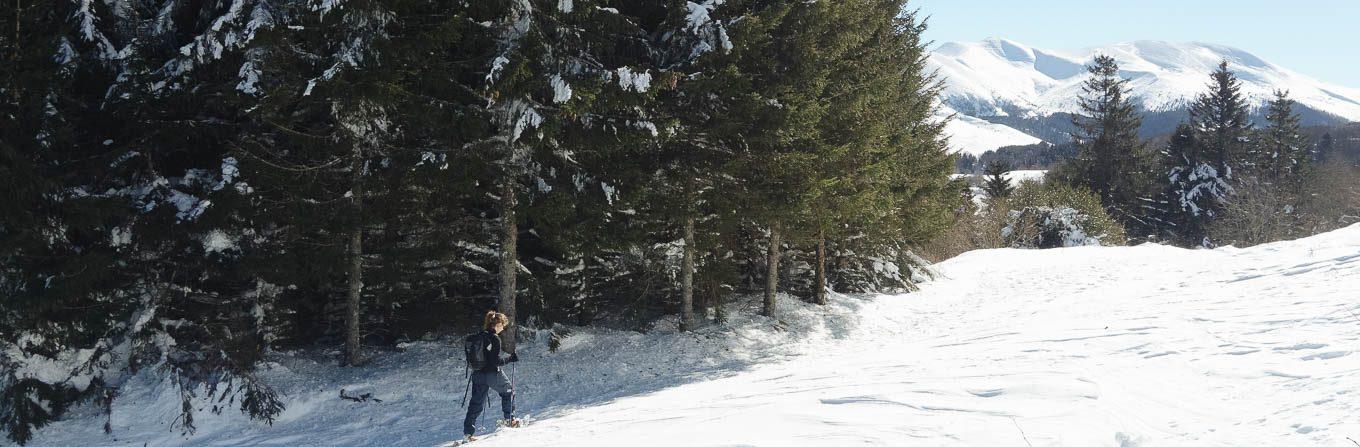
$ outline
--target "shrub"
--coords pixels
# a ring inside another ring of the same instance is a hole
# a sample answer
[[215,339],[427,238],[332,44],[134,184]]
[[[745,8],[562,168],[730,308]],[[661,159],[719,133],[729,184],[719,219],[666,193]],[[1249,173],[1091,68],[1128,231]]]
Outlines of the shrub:
[[1092,245],[1120,245],[1126,242],[1124,229],[1103,209],[1097,196],[1089,190],[1056,182],[1045,184],[1034,182],[1024,182],[1009,198],[996,204],[994,213],[1005,213],[1004,226],[1000,230],[1004,246],[1015,248],[1050,248]]
[[1225,206],[1222,215],[1211,223],[1208,229],[1211,238],[1216,244],[1244,247],[1258,244],[1304,237],[1338,229],[1360,221],[1360,188],[1355,181],[1360,175],[1360,168],[1341,162],[1332,162],[1317,166],[1297,182],[1280,181],[1272,184],[1253,177],[1244,177],[1235,187],[1237,193]]

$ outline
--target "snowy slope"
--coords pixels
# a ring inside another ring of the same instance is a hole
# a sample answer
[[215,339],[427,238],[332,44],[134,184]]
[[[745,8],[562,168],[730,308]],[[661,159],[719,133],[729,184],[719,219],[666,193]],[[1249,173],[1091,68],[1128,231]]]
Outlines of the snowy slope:
[[1097,53],[1115,57],[1136,98],[1149,111],[1175,110],[1205,90],[1210,72],[1225,58],[1243,82],[1243,93],[1258,104],[1268,101],[1276,89],[1288,90],[1293,98],[1302,105],[1355,121],[1360,121],[1360,88],[1332,85],[1271,63],[1240,49],[1207,43],[1173,43],[1158,41],[1140,41],[1074,50],[1037,49],[1011,40],[992,38],[979,42],[942,44],[929,58],[946,82],[945,103],[966,114],[980,117],[1018,114],[1025,116],[1043,116],[1076,110],[1076,96],[1086,75],[1085,67]]
[[[982,119],[962,114],[954,114],[952,119],[946,124],[944,131],[949,138],[949,146],[952,151],[980,155],[986,152],[1007,146],[1039,144],[1042,140],[1005,125],[992,123]],[[947,111],[952,114],[952,110]]]
[[[529,427],[492,433],[476,446],[527,446],[906,445],[919,446],[1297,446],[1348,445],[1347,437],[1360,440],[1360,304],[1360,229],[1360,225],[1311,238],[1244,249],[1186,250],[1155,245],[1034,251],[991,250],[968,253],[937,266],[943,276],[910,296],[837,297],[825,310],[784,299],[782,324],[752,316],[755,303],[736,303],[738,320],[689,335],[662,329],[646,334],[582,329],[566,339],[558,353],[546,353],[542,339],[525,343],[515,375],[522,411],[535,419]],[[150,380],[124,391],[113,410],[114,439],[99,432],[103,420],[89,407],[38,433],[37,445],[353,445],[431,446],[456,436],[462,385],[456,350],[445,342],[420,342],[379,357],[371,368],[337,369],[328,358],[280,354],[263,376],[276,385],[290,407],[272,427],[245,421],[231,409],[218,416],[200,410],[198,434],[183,438],[165,425],[179,404],[178,395]],[[336,397],[342,387],[352,394],[370,392],[384,402],[353,403]]]

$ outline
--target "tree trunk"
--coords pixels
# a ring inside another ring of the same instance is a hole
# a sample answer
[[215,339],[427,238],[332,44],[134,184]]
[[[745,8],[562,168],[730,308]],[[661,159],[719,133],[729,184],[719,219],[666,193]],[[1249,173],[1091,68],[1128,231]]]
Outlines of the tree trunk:
[[682,292],[681,303],[681,331],[688,331],[694,329],[693,283],[694,269],[695,221],[694,217],[686,217],[684,231],[684,245],[681,281]]
[[361,297],[363,285],[362,278],[362,263],[363,249],[362,245],[363,229],[363,171],[364,163],[362,150],[356,143],[351,170],[352,182],[350,196],[352,218],[355,219],[349,238],[349,281],[347,301],[345,352],[345,363],[350,366],[356,366],[363,363],[360,342],[360,317],[362,308]]
[[821,305],[825,305],[828,303],[826,285],[826,266],[825,235],[824,229],[819,229],[818,236],[818,243],[816,255],[815,280],[815,294],[814,303]]
[[711,285],[711,291],[713,300],[712,304],[714,309],[714,321],[720,324],[726,321],[726,313],[724,309],[725,301],[725,292],[719,285],[710,283]]
[[775,316],[776,294],[778,279],[778,273],[780,234],[780,224],[777,222],[771,225],[767,258],[767,277],[764,306],[762,315],[771,317]]
[[21,48],[20,38],[21,36],[21,20],[22,0],[15,0],[15,8],[14,12],[15,28],[13,61],[17,63],[20,58]]
[[503,350],[512,354],[516,352],[517,319],[516,314],[516,282],[518,266],[517,257],[517,242],[518,230],[516,218],[516,190],[513,175],[505,174],[501,187],[502,244],[500,262],[500,282],[498,310],[509,318],[509,323],[504,331],[500,334]]

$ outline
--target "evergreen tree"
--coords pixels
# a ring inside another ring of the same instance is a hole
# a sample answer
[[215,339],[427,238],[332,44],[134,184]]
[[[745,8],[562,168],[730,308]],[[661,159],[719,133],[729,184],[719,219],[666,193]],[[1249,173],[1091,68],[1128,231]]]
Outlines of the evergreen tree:
[[[237,109],[219,99],[235,85],[241,48],[271,22],[268,3],[240,1],[230,5],[188,6],[169,0],[160,2],[62,3],[55,8],[28,8],[19,47],[25,48],[3,90],[14,95],[13,121],[0,140],[11,141],[25,154],[12,158],[15,163],[30,163],[34,171],[14,177],[44,179],[16,190],[42,194],[20,198],[35,220],[0,226],[23,230],[0,237],[19,236],[0,256],[6,276],[0,283],[13,285],[2,305],[24,319],[0,321],[5,340],[18,340],[0,362],[17,367],[34,362],[57,361],[74,352],[85,356],[70,366],[71,375],[49,384],[33,378],[0,378],[6,399],[0,408],[10,438],[20,441],[76,400],[91,397],[112,399],[113,390],[144,364],[161,364],[187,397],[203,387],[242,399],[241,409],[254,417],[270,419],[282,409],[267,387],[250,374],[269,339],[273,321],[266,312],[275,296],[270,286],[253,280],[258,270],[239,263],[241,229],[250,229],[232,209],[251,189],[239,179],[237,163],[224,144]],[[49,239],[41,245],[29,245],[27,233]],[[193,430],[192,418],[178,422],[184,430]],[[42,298],[42,306],[33,307],[27,298]]]
[[1257,158],[1256,165],[1261,177],[1270,183],[1284,182],[1289,183],[1297,182],[1306,170],[1311,160],[1307,139],[1302,133],[1299,116],[1292,111],[1294,103],[1285,91],[1275,91],[1275,98],[1268,106],[1266,115],[1267,127],[1261,130],[1255,142],[1257,146],[1256,152]]
[[984,171],[984,181],[983,190],[992,201],[1008,197],[1015,187],[1005,175],[1010,170],[1008,165],[1005,162],[995,161],[987,165]]
[[[499,305],[520,322],[645,326],[678,308],[685,330],[700,324],[694,313],[736,291],[766,290],[766,314],[774,314],[774,290],[816,282],[814,301],[826,302],[825,291],[909,286],[912,258],[906,247],[938,232],[959,200],[935,112],[940,85],[929,73],[922,23],[898,1],[811,2],[735,1],[491,0],[478,2],[247,0],[201,4],[177,0],[57,2],[51,8],[20,4],[13,34],[0,32],[0,189],[0,329],[0,428],[20,443],[75,402],[95,397],[107,406],[133,372],[155,363],[184,403],[174,427],[192,432],[194,412],[226,399],[253,417],[270,421],[283,407],[254,370],[275,346],[340,345],[344,364],[360,366],[364,348],[474,326],[482,311]],[[19,375],[24,369],[56,361],[74,372],[52,381]],[[899,269],[896,283],[869,278]],[[504,347],[514,351],[514,326]]]
[[1067,181],[1085,187],[1096,193],[1109,214],[1125,225],[1133,235],[1144,235],[1150,230],[1145,207],[1151,183],[1138,131],[1142,121],[1132,102],[1126,80],[1120,77],[1119,68],[1113,57],[1099,54],[1087,68],[1091,76],[1082,84],[1082,92],[1078,99],[1079,112],[1073,115],[1073,124],[1077,130],[1073,137],[1079,148],[1077,156],[1070,161],[1072,166],[1061,171],[1073,173],[1076,177]]
[[[260,184],[269,199],[301,208],[275,214],[280,228],[291,228],[298,213],[316,221],[295,237],[306,237],[325,251],[309,253],[330,261],[322,271],[345,284],[338,301],[325,304],[331,309],[343,309],[343,363],[356,366],[365,362],[361,348],[365,303],[365,257],[365,238],[382,225],[365,205],[380,198],[372,178],[389,165],[400,131],[394,123],[402,104],[392,92],[400,59],[394,29],[405,5],[371,1],[348,2],[344,6],[291,4],[280,11],[298,24],[276,29],[258,48],[263,53],[261,66],[257,67],[262,101],[254,113],[257,128],[240,143],[244,155],[261,163],[250,168],[275,168],[278,172],[261,172],[263,178],[281,181]],[[322,299],[331,292],[328,281],[318,284]],[[379,57],[380,51],[392,49],[391,53]]]
[[[1211,245],[1204,230],[1207,223],[1222,212],[1222,208],[1234,191],[1232,184],[1235,174],[1235,166],[1254,166],[1247,152],[1250,127],[1246,102],[1240,91],[1240,83],[1225,60],[1211,76],[1210,91],[1202,95],[1191,105],[1189,129],[1193,135],[1184,135],[1185,128],[1177,130],[1164,159],[1169,168],[1168,181],[1171,191],[1168,199],[1180,225],[1176,231],[1184,243],[1205,246]],[[1194,144],[1188,149],[1182,144]]]
[[1196,141],[1200,146],[1198,151],[1203,160],[1214,172],[1204,173],[1230,182],[1234,176],[1234,168],[1251,169],[1255,163],[1248,154],[1249,132],[1252,126],[1249,120],[1249,109],[1241,90],[1241,84],[1234,72],[1230,71],[1227,61],[1223,61],[1212,74],[1208,92],[1199,96],[1190,106],[1190,121],[1196,132]]
[[[823,101],[828,110],[821,120],[818,138],[812,146],[816,160],[810,175],[805,236],[814,240],[814,302],[826,304],[826,289],[864,291],[867,284],[882,284],[878,279],[828,285],[828,256],[837,256],[837,265],[867,265],[886,258],[905,266],[914,263],[905,252],[904,244],[925,239],[943,227],[955,196],[946,176],[954,162],[946,153],[942,139],[942,123],[934,122],[934,102],[940,87],[928,69],[921,36],[926,27],[913,12],[904,13],[905,2],[841,2],[834,28],[846,34],[819,47],[826,49],[841,48],[829,77]],[[837,277],[845,278],[849,272],[838,272]]]
[[1323,135],[1315,146],[1312,152],[1312,160],[1320,164],[1325,163],[1331,159],[1335,145],[1334,138],[1329,131]]
[[732,116],[743,117],[739,127],[731,130],[743,134],[740,146],[724,170],[742,180],[732,186],[732,192],[745,212],[743,217],[765,234],[763,273],[750,272],[752,277],[764,276],[765,281],[763,315],[774,316],[785,225],[797,218],[803,210],[811,156],[805,150],[816,137],[816,126],[825,108],[818,100],[829,68],[818,59],[816,31],[826,29],[826,11],[834,6],[824,3],[773,4],[754,10],[750,17],[731,29],[733,39],[744,43],[733,50],[732,76],[752,79],[734,101]]
[[1232,190],[1225,181],[1209,174],[1216,172],[1202,157],[1201,147],[1197,142],[1195,129],[1191,125],[1182,123],[1176,130],[1163,154],[1163,159],[1168,171],[1167,189],[1165,200],[1165,231],[1171,239],[1185,245],[1200,245],[1205,243],[1207,222],[1215,215],[1210,212],[1222,206],[1222,198]]
[[661,35],[653,47],[653,63],[664,76],[654,104],[657,115],[653,121],[662,128],[653,142],[652,157],[634,171],[645,176],[629,182],[638,185],[636,203],[650,215],[660,220],[661,231],[679,234],[683,244],[680,272],[680,304],[681,330],[689,330],[696,326],[696,288],[716,273],[701,270],[722,269],[711,259],[722,254],[708,252],[719,247],[703,236],[732,230],[734,205],[723,192],[729,181],[723,170],[733,147],[740,146],[741,135],[732,131],[733,121],[726,111],[730,109],[744,81],[731,76],[733,43],[727,36],[727,23],[746,14],[741,4],[707,1],[687,8],[682,15],[674,10],[650,35]]

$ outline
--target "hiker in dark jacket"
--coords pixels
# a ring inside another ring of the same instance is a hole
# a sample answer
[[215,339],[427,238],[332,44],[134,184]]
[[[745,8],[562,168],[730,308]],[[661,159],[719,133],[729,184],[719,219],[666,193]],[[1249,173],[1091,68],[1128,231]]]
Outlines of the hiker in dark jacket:
[[514,417],[514,393],[513,384],[500,367],[506,364],[518,361],[517,355],[512,353],[506,358],[501,358],[501,341],[497,334],[503,331],[509,322],[506,315],[490,310],[484,318],[484,330],[473,336],[480,338],[475,345],[484,351],[485,363],[482,368],[471,372],[471,391],[467,414],[464,421],[464,434],[470,441],[475,431],[474,423],[481,414],[486,404],[488,390],[493,389],[499,394],[505,426],[516,427],[521,426],[521,421]]

